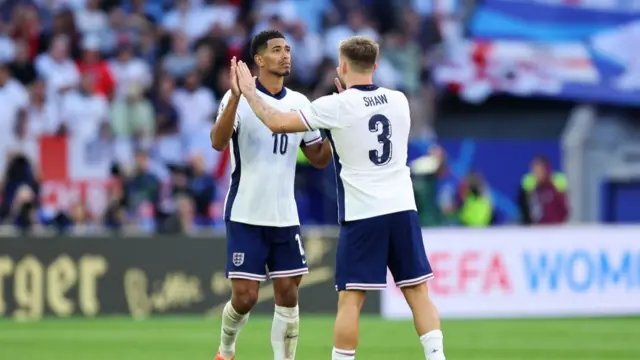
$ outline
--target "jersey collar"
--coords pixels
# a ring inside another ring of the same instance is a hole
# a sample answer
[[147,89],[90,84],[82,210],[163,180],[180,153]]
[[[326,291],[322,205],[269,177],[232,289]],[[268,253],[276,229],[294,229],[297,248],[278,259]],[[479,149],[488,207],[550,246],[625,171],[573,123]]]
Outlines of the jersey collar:
[[374,91],[378,89],[379,88],[377,85],[373,84],[367,84],[365,85],[354,85],[349,88],[352,89],[356,89],[362,91]]
[[265,94],[279,100],[284,98],[286,95],[286,89],[284,86],[281,91],[275,94],[270,93],[260,82],[257,78],[256,80],[256,89]]

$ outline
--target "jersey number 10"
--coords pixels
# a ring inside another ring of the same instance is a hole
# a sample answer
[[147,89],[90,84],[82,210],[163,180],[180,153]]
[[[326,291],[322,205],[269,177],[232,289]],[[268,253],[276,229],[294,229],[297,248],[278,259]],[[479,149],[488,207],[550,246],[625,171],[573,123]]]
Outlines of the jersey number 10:
[[380,132],[377,136],[377,140],[382,146],[382,151],[376,150],[369,150],[369,158],[372,163],[377,166],[382,166],[388,164],[392,157],[392,150],[391,135],[392,133],[391,124],[388,118],[383,115],[377,114],[370,118],[368,125],[370,132],[376,133]]
[[288,145],[288,138],[287,134],[278,134],[274,133],[273,135],[272,133],[273,143],[273,154],[279,154],[283,155],[286,153]]

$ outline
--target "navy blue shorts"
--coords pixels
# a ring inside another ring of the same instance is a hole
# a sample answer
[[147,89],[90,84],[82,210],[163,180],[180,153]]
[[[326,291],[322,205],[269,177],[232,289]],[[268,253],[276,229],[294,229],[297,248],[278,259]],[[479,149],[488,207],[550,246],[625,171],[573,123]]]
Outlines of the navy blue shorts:
[[387,267],[391,272],[398,287],[417,285],[434,277],[426,255],[421,231],[416,211],[405,211],[366,219],[344,222],[340,232],[337,252],[335,282],[337,291],[350,290],[377,290],[386,288]]
[[293,277],[309,273],[299,226],[281,227],[257,226],[227,220],[226,224],[227,244],[227,253],[226,274],[227,278],[245,279],[259,281],[265,281],[268,273],[270,278]]

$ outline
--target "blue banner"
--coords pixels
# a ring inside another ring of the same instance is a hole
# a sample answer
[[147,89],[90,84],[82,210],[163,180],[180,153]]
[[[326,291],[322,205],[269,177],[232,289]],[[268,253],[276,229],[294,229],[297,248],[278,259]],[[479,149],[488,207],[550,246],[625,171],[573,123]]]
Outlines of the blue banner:
[[[471,101],[480,101],[493,92],[511,93],[522,96],[545,96],[581,101],[589,101],[640,106],[640,62],[638,56],[640,45],[640,1],[634,0],[486,0],[477,6],[470,24],[471,41],[465,44],[465,51],[456,51],[437,72],[436,82],[454,84],[461,95]],[[466,59],[460,60],[460,54],[467,54]]]

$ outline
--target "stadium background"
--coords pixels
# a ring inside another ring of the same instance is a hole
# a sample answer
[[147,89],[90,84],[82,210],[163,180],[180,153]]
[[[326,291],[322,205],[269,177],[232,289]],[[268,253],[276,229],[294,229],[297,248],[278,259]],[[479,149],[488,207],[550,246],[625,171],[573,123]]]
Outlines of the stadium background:
[[[377,38],[383,47],[375,82],[406,92],[412,107],[412,136],[409,155],[426,244],[437,276],[429,288],[443,314],[448,356],[453,359],[640,359],[640,322],[640,225],[639,196],[640,156],[640,67],[634,51],[640,47],[640,3],[630,0],[397,0],[264,0],[246,1],[8,0],[0,3],[0,167],[2,171],[0,213],[0,357],[10,359],[159,359],[212,358],[217,342],[219,309],[230,293],[222,272],[225,252],[220,217],[229,174],[229,156],[210,149],[208,134],[221,97],[228,87],[225,67],[231,55],[246,60],[250,36],[265,28],[281,29],[292,46],[294,70],[287,85],[314,98],[332,92],[337,42],[354,33]],[[330,352],[335,296],[332,280],[336,235],[334,170],[314,170],[299,156],[296,192],[311,272],[301,290],[303,326],[298,358],[321,359]],[[422,358],[407,316],[406,305],[392,285],[385,292],[368,296],[359,357],[367,359]],[[258,308],[240,339],[238,358],[268,358],[272,292],[265,283]]]

